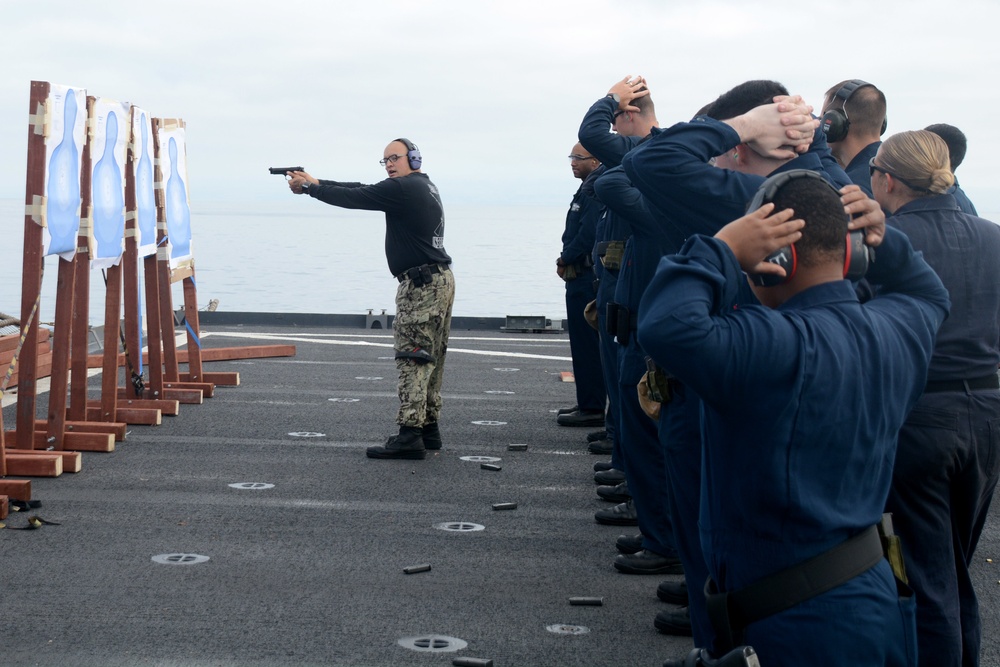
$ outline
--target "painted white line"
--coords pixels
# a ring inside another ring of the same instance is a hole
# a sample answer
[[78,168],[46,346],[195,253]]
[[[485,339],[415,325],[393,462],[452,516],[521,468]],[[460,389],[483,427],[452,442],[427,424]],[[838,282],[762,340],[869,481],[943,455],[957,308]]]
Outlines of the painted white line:
[[[323,339],[305,335],[291,336],[280,334],[233,332],[213,332],[203,333],[202,338],[211,336],[258,340],[293,342],[306,342],[329,345],[363,346],[389,348],[393,348],[393,343],[378,343],[365,340],[355,340]],[[462,353],[475,355],[514,358],[537,359],[561,361],[572,361],[572,357],[512,352],[464,349],[449,346],[448,353]]]

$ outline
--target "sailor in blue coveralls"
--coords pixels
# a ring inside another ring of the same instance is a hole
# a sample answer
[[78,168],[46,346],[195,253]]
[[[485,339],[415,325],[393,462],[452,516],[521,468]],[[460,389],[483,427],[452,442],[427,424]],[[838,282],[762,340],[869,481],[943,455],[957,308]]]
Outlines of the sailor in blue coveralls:
[[556,262],[558,275],[566,282],[567,328],[569,335],[577,401],[577,411],[558,416],[559,423],[567,425],[594,426],[603,425],[607,398],[599,351],[597,334],[585,319],[584,310],[594,298],[594,273],[592,269],[592,255],[598,221],[602,213],[600,204],[593,195],[593,183],[604,170],[600,163],[578,143],[571,150],[570,163],[574,176],[583,181],[571,201],[562,238],[562,251]]
[[973,667],[979,664],[981,633],[978,603],[969,570],[1000,473],[1000,394],[997,370],[1000,357],[1000,225],[961,212],[949,190],[953,183],[946,145],[934,133],[921,131],[897,133],[884,142],[872,164],[872,188],[879,203],[893,213],[886,223],[904,232],[940,277],[950,293],[952,311],[938,333],[925,391],[900,432],[892,488],[885,511],[893,512],[894,524],[901,540],[909,582],[916,595],[920,665],[928,667]]
[[859,79],[841,81],[827,91],[823,111],[823,125],[828,142],[834,155],[853,183],[859,185],[868,196],[872,195],[867,163],[876,153],[880,144],[880,138],[887,128],[886,103],[885,95],[874,85]]
[[[734,624],[735,642],[753,646],[766,667],[855,667],[916,664],[912,599],[901,598],[876,530],[889,488],[897,432],[922,391],[937,329],[948,313],[948,295],[940,280],[899,231],[876,224],[882,212],[853,185],[842,196],[820,178],[791,179],[769,203],[720,230],[715,237],[693,236],[677,255],[663,259],[639,311],[639,339],[644,348],[666,369],[701,397],[704,458],[700,520],[702,546],[715,587],[730,597],[765,578],[830,552],[833,547],[864,544],[865,562],[831,586],[778,612]],[[867,225],[867,243],[878,248],[878,260],[869,268],[868,279],[881,288],[877,297],[861,305],[850,282],[843,279],[847,226]],[[763,258],[792,242],[797,248],[798,268],[782,285],[754,289],[765,307],[746,299],[747,272],[782,274]],[[866,216],[848,223],[847,211],[864,210]],[[794,579],[796,593],[813,582]]]
[[[697,233],[712,234],[742,213],[766,175],[797,168],[823,172],[838,188],[850,182],[831,154],[815,121],[805,124],[813,137],[807,152],[796,157],[787,156],[780,159],[764,159],[757,151],[759,142],[768,139],[775,141],[787,140],[776,104],[764,106],[774,96],[788,93],[778,82],[752,81],[738,86],[721,96],[707,110],[720,120],[703,115],[658,132],[623,159],[623,166],[632,183],[640,190],[660,222],[658,232],[679,240]],[[658,433],[666,451],[666,488],[670,494],[675,543],[683,565],[688,589],[691,624],[697,646],[711,647],[713,636],[701,591],[709,572],[701,549],[697,522],[700,502],[701,448],[698,397],[681,382],[671,381],[673,398],[662,407]]]
[[[599,224],[594,251],[594,267],[599,279],[596,303],[601,351],[601,358],[609,402],[606,424],[607,437],[612,443],[612,469],[621,471],[625,469],[621,456],[621,438],[619,426],[619,396],[616,346],[607,329],[607,304],[615,290],[620,270],[620,258],[626,233],[619,217],[606,211]],[[645,86],[639,78],[626,77],[613,85],[607,95],[593,104],[585,115],[578,132],[580,144],[608,169],[620,165],[621,157],[638,142],[638,137],[627,135],[625,131],[626,121],[624,107],[638,111],[631,103],[636,97],[648,95],[648,91],[637,92]],[[612,260],[608,260],[607,249],[609,244],[613,245]],[[618,119],[622,119],[622,130],[618,128]],[[614,126],[615,133],[608,131]]]
[[[642,412],[636,392],[636,385],[645,368],[640,356],[641,371],[621,374],[620,347],[636,337],[626,329],[634,322],[638,304],[637,298],[630,318],[617,316],[625,311],[616,311],[617,338],[606,331],[607,357],[614,360],[612,375],[618,397],[620,450],[618,458],[625,473],[641,535],[638,540],[619,539],[619,547],[632,552],[619,555],[613,563],[617,570],[630,574],[655,574],[680,573],[681,567],[676,553],[663,472],[663,452],[657,438],[655,424]],[[630,235],[632,216],[651,217],[638,192],[631,187],[618,165],[625,154],[637,145],[658,125],[648,87],[641,77],[627,77],[614,85],[608,95],[593,105],[581,124],[580,141],[611,169],[595,183],[595,191],[603,182],[605,190],[597,196],[607,208],[608,226],[620,230],[620,239]],[[604,305],[599,297],[598,306],[604,311],[609,301],[618,303],[615,289],[621,279],[629,280],[630,267],[626,264],[621,267],[617,284],[603,285]],[[614,523],[630,514],[627,503],[599,512],[594,516],[599,522]],[[609,125],[613,125],[616,133],[608,132]]]

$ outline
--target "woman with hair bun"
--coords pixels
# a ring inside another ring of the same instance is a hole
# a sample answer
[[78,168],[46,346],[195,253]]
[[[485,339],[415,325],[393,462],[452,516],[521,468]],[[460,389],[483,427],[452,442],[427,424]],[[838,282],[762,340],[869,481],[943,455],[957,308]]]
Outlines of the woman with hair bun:
[[947,193],[954,182],[947,146],[939,136],[924,130],[899,133],[888,138],[869,163],[874,197],[891,214],[886,223],[903,231],[938,274],[951,295],[951,313],[939,330],[924,392],[900,432],[887,511],[893,513],[893,523],[901,540],[909,584],[916,591],[919,665],[945,667],[979,664],[981,629],[978,604],[969,569],[1000,473],[1000,385],[996,371],[1000,362],[1000,242],[1000,225],[962,212],[953,195]]

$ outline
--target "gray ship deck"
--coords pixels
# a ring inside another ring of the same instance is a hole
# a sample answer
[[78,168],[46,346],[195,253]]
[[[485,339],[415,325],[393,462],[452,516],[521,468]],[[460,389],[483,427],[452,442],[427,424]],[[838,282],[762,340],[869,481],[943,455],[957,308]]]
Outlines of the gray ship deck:
[[[134,426],[112,454],[85,453],[82,472],[32,481],[33,495],[43,506],[30,512],[61,525],[30,531],[0,531],[0,664],[10,666],[229,665],[450,665],[456,656],[483,658],[502,666],[648,665],[687,654],[691,640],[661,635],[652,627],[653,616],[665,607],[654,595],[662,577],[623,575],[612,569],[615,536],[632,530],[597,525],[592,512],[606,505],[595,494],[584,429],[559,428],[553,410],[574,403],[573,385],[559,382],[558,372],[571,369],[565,334],[503,334],[496,330],[453,330],[445,379],[444,449],[422,461],[368,460],[363,450],[394,432],[395,372],[389,333],[348,328],[203,325],[204,347],[294,343],[296,357],[208,363],[205,370],[240,372],[241,387],[221,387],[201,405],[187,405],[157,427]],[[985,665],[998,665],[997,563],[998,527],[994,511],[977,555],[974,571],[983,609]],[[161,564],[152,559],[169,554],[208,556],[207,563]],[[502,471],[489,471],[461,457],[499,457]],[[570,606],[570,596],[603,597],[603,606]],[[431,571],[404,575],[405,566],[428,563]],[[517,503],[515,511],[494,511],[492,504]],[[6,523],[21,526],[25,517],[12,512]],[[247,483],[272,484],[273,488],[232,488]],[[514,443],[527,443],[527,451],[507,451]],[[15,409],[7,407],[4,421],[11,426]],[[482,530],[441,530],[441,524]]]

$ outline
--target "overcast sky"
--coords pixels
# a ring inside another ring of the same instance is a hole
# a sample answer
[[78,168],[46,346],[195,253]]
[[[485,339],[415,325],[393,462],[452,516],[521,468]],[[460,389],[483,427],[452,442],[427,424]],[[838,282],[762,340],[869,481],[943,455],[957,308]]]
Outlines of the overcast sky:
[[424,169],[438,184],[446,204],[546,204],[567,202],[575,187],[566,158],[585,110],[624,74],[642,74],[649,80],[661,125],[687,119],[702,105],[745,79],[778,79],[819,109],[825,89],[843,79],[862,78],[879,86],[888,97],[888,134],[944,121],[959,126],[969,137],[969,154],[957,176],[981,212],[1000,211],[1000,180],[992,160],[1000,146],[1000,126],[997,122],[1000,6],[995,0],[787,2],[630,0],[524,1],[450,0],[292,3],[275,1],[181,0],[161,4],[134,0],[0,0],[0,198],[24,198],[29,83],[32,79],[86,88],[89,94],[133,102],[158,117],[182,117],[187,123],[190,198],[196,211],[199,201],[276,199],[289,195],[278,177],[268,176],[266,167],[301,165],[320,178],[374,182],[385,176],[378,164],[385,143],[402,134],[417,143],[425,156]]

